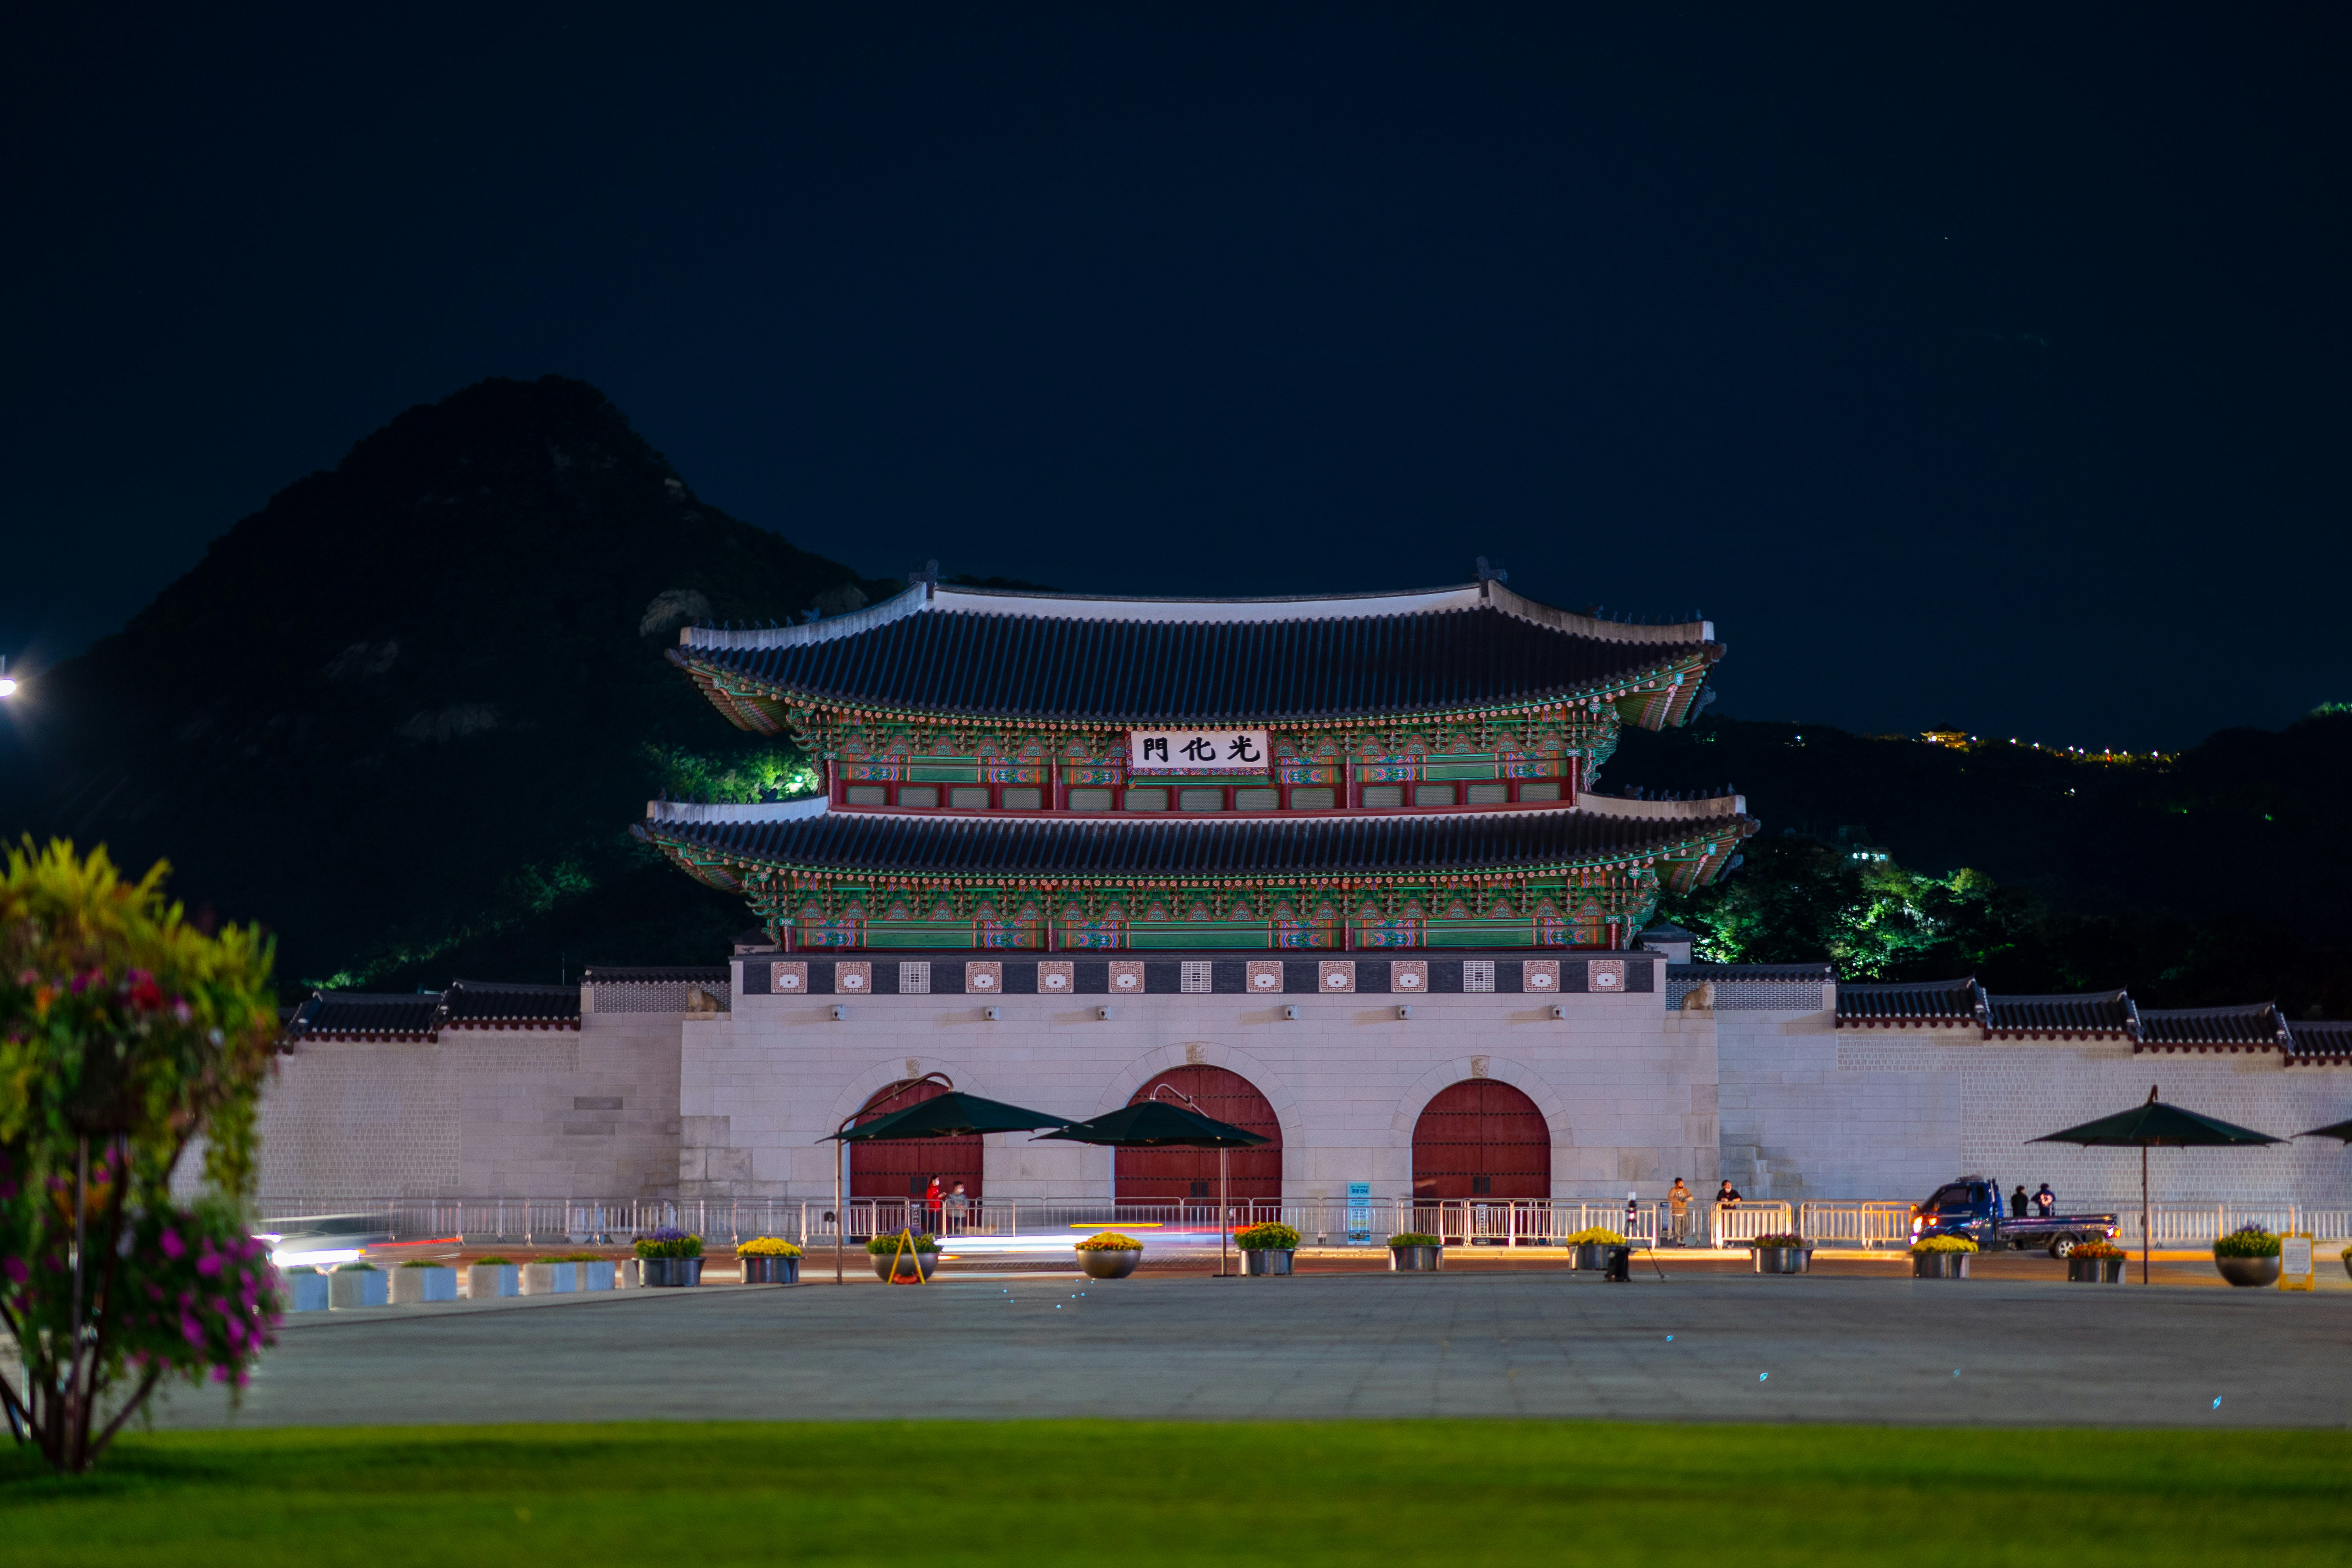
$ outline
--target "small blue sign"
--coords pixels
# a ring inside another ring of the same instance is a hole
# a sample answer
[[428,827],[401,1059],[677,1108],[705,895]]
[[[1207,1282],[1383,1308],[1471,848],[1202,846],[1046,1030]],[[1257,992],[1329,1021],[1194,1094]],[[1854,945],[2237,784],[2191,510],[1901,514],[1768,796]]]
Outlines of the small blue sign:
[[1349,1245],[1370,1245],[1371,1239],[1372,1218],[1370,1205],[1370,1184],[1367,1182],[1352,1182],[1349,1184],[1348,1240]]

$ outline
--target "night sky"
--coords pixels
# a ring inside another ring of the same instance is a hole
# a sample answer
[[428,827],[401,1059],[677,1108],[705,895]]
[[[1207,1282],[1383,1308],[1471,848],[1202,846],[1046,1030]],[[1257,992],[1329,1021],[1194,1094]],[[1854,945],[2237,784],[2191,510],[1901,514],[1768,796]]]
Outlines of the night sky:
[[2352,261],[2352,9],[2066,7],[1061,6],[560,6],[173,12],[28,6],[0,40],[8,158],[0,650],[38,665],[117,626],[236,519],[404,408],[491,374],[572,374],[603,386],[710,502],[879,576],[921,564],[1124,594],[1260,594],[1459,583],[1484,552],[1536,598],[1659,618],[1705,609],[1730,647],[1717,711],[1892,731],[1946,722],[2052,742],[2148,748],[2352,698],[2344,623]]

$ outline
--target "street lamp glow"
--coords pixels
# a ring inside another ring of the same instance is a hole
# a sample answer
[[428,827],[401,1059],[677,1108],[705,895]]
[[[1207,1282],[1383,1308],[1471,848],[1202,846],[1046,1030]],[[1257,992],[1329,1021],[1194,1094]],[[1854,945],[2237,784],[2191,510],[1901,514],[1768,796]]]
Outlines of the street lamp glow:
[[6,673],[6,660],[5,656],[0,656],[0,700],[5,700],[14,695],[18,689],[18,681]]

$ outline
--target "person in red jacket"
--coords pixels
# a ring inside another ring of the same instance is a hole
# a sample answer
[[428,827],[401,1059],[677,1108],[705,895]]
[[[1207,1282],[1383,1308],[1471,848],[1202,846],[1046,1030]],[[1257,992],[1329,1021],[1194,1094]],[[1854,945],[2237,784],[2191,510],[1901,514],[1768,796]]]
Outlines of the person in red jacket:
[[929,1180],[925,1197],[928,1231],[935,1237],[940,1233],[941,1216],[943,1203],[943,1190],[940,1175],[934,1174]]

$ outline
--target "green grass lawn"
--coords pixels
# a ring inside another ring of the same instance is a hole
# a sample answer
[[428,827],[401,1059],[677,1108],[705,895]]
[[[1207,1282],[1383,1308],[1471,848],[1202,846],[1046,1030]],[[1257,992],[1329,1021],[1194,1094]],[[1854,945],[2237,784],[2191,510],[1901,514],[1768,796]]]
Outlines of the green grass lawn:
[[127,1437],[93,1477],[57,1481],[20,1453],[0,1462],[0,1559],[13,1568],[61,1564],[305,1564],[718,1563],[905,1556],[927,1563],[1307,1562],[1937,1563],[2343,1563],[2352,1552],[2352,1436],[2344,1433],[2034,1431],[1492,1423],[1160,1425],[1065,1422],[834,1425],[651,1425],[300,1430]]

